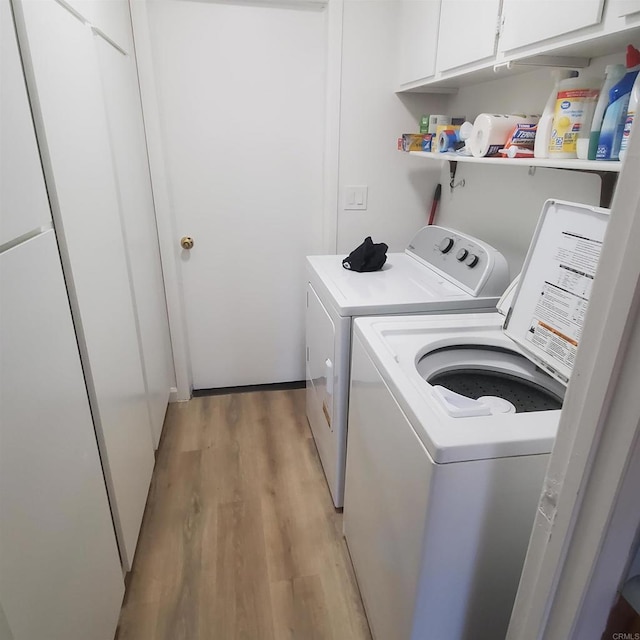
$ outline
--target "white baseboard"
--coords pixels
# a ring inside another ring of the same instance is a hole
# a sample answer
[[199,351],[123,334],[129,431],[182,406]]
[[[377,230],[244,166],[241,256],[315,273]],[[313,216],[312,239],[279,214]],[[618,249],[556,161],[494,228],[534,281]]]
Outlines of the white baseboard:
[[191,399],[191,393],[186,397],[181,396],[178,392],[177,387],[170,387],[169,403],[186,402]]

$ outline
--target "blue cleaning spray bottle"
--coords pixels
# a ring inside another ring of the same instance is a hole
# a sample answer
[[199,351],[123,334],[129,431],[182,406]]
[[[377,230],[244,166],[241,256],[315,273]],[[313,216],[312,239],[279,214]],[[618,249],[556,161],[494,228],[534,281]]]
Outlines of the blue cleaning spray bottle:
[[600,134],[596,155],[596,160],[618,160],[620,147],[626,119],[627,109],[633,85],[640,70],[640,52],[629,44],[627,48],[627,58],[626,62],[627,72],[621,80],[610,89],[609,96],[609,103],[606,109]]

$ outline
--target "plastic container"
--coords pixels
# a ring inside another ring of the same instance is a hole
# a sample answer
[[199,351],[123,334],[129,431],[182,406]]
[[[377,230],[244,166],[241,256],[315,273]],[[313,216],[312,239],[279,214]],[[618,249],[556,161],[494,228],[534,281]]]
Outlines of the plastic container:
[[508,158],[533,157],[534,153],[534,149],[535,139],[537,135],[537,124],[516,124],[509,136],[503,148],[499,150],[499,154]]
[[551,135],[549,141],[549,157],[558,158],[577,158],[577,139],[591,104],[593,113],[602,82],[600,78],[574,77],[559,82]]
[[626,154],[632,127],[637,112],[640,95],[640,73],[636,78],[631,93],[629,101],[619,154],[620,160],[624,160]]
[[624,76],[626,72],[626,65],[619,64],[607,66],[605,71],[606,77],[597,102],[591,125],[589,138],[588,157],[589,160],[595,160],[604,115],[609,102],[609,92]]
[[619,153],[626,120],[627,111],[633,86],[640,70],[640,52],[629,44],[627,51],[627,74],[609,91],[609,101],[603,121],[596,154],[596,160],[615,160],[619,159]]
[[544,158],[548,157],[548,151],[557,97],[560,82],[566,79],[573,78],[578,76],[578,72],[570,70],[555,70],[551,73],[555,80],[553,89],[546,103],[543,113],[538,122],[537,130],[534,145],[534,156],[537,158]]
[[583,160],[587,160],[588,156],[591,130],[593,119],[605,79],[601,77],[594,80],[592,85],[593,90],[589,97],[585,98],[584,109],[582,120],[579,127],[576,143],[576,150],[577,158]]

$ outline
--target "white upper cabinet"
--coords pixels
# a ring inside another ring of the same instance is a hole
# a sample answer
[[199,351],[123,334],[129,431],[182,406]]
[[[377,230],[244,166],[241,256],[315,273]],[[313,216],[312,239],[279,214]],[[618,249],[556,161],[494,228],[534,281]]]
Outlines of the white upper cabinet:
[[23,76],[9,0],[0,0],[0,72],[2,80],[2,106],[0,113],[0,246],[50,224],[50,214],[37,145]]
[[496,51],[497,32],[501,0],[442,0],[441,6],[437,55],[437,71],[443,72],[474,63],[484,61],[494,56]]
[[436,57],[438,42],[438,32],[441,0],[400,0],[399,52],[399,82],[400,86],[431,77],[435,74],[436,66]]
[[611,4],[612,4],[616,15],[620,17],[625,17],[640,13],[640,0],[612,0]]
[[530,45],[535,44],[588,27],[599,24],[603,14],[604,0],[503,0],[503,22],[500,37],[499,47],[501,51],[509,51]]

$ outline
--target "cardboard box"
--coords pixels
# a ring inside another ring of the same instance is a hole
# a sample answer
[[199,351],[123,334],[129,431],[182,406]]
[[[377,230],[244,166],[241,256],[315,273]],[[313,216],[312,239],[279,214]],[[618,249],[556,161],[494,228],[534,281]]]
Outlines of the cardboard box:
[[402,134],[402,137],[398,139],[398,149],[406,152],[413,151],[425,151],[430,152],[432,148],[432,142],[435,137],[431,134]]

